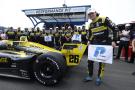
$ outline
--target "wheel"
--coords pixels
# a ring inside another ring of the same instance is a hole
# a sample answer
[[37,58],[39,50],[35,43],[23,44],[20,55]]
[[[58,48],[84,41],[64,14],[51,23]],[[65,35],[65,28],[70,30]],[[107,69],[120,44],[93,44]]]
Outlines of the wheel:
[[48,86],[53,85],[59,82],[59,81],[62,77],[64,72],[66,69],[66,64],[65,60],[61,54],[52,52],[48,52],[48,53],[40,55],[34,63],[33,68],[35,78],[39,81],[37,82],[39,82],[43,84]]

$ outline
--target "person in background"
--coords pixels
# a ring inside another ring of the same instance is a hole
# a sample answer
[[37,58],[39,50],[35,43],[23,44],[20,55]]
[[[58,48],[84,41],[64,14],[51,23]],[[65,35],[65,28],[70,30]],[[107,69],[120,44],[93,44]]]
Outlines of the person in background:
[[78,29],[77,31],[77,26],[74,26],[74,34],[79,34]]
[[23,35],[29,37],[29,32],[28,28],[24,28],[24,30]]
[[64,30],[65,32],[65,27],[62,27],[62,31],[61,29],[62,32],[60,38],[61,43],[61,47],[62,47],[66,40],[65,39],[65,34]]
[[49,45],[51,46],[49,47],[54,47],[54,29],[52,28],[50,28],[50,31],[49,36],[51,36],[52,40]]
[[[113,47],[116,45],[114,41],[115,41],[116,37],[115,32],[114,34],[115,30],[115,24],[113,23],[112,22],[108,17],[100,17],[96,10],[94,9],[89,8],[87,12],[88,16],[92,21],[90,24],[89,31],[89,38],[88,45],[92,44],[93,45],[111,45],[111,43]],[[104,73],[104,69],[105,65],[104,63],[99,62],[98,73],[96,81],[96,85],[99,86],[102,82],[103,77]],[[88,60],[88,67],[89,75],[86,77],[85,77],[84,81],[86,82],[91,81],[93,80],[92,76],[93,78],[94,61]],[[113,31],[113,40],[110,40],[111,37],[109,37],[109,31],[108,27],[109,28]]]
[[131,57],[129,63],[134,63],[135,55],[135,27],[134,27],[131,32],[131,36],[132,46],[132,50]]
[[7,40],[8,38],[6,34],[4,33],[6,32],[2,32],[0,35],[0,40]]
[[41,40],[40,35],[41,37],[41,32],[39,27],[37,27],[37,29],[35,33],[35,42],[38,43],[42,43],[40,42]]
[[81,26],[80,28],[79,26],[77,31],[80,33],[82,32]]
[[119,35],[120,39],[118,51],[116,58],[116,59],[120,59],[121,53],[121,52],[124,46],[125,52],[125,61],[128,62],[128,51],[130,38],[130,24],[126,24],[125,27],[125,29],[120,31],[119,30]]
[[16,36],[16,40],[20,40],[21,35],[22,37],[21,27],[18,27],[17,29]]
[[56,32],[54,34],[54,45],[57,50],[59,50],[60,46],[60,38],[59,29],[60,28],[56,27]]
[[44,38],[45,38],[46,34],[45,29],[43,29],[42,32],[41,37],[40,35],[41,40],[41,44],[46,45]]
[[76,31],[77,33],[77,26],[75,24],[73,29],[75,33]]
[[54,38],[52,32],[52,28],[48,28],[50,29],[47,31],[46,30],[45,41],[46,45],[50,47],[54,47]]
[[30,35],[29,36],[29,40],[33,42],[35,42],[35,33],[34,28],[31,28]]
[[66,33],[65,36],[65,41],[66,39],[65,43],[71,43],[71,38],[72,38],[70,30],[72,28],[69,26],[67,31],[64,33]]
[[10,27],[10,29],[9,27],[6,33],[7,36],[9,40],[15,40],[16,34],[16,33],[13,28],[14,27]]
[[79,26],[78,31],[78,33],[74,33],[72,37],[72,42],[75,43],[81,43],[82,42],[82,38],[81,29]]
[[87,37],[86,39],[87,33],[85,27],[86,26],[82,26],[82,33],[81,31],[82,38],[82,42],[83,44],[87,44]]

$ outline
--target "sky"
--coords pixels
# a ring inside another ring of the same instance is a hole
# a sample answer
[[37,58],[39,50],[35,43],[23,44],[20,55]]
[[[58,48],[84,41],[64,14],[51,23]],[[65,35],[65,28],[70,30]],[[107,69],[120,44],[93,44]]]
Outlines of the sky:
[[[61,7],[64,2],[64,0],[0,0],[0,26],[4,26],[8,27],[13,26],[14,28],[21,27],[33,27],[33,25],[31,21],[29,19],[22,11],[22,10],[27,9],[33,9],[44,8]],[[96,12],[99,12],[101,16],[108,16],[113,22],[117,24],[131,22],[131,21],[135,21],[135,0],[65,0],[66,4],[69,6],[89,5],[92,5],[90,6],[98,11]]]

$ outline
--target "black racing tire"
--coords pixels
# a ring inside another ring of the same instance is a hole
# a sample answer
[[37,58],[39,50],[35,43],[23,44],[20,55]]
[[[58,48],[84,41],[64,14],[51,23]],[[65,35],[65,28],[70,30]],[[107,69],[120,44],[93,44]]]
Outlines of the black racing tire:
[[48,52],[48,53],[40,55],[34,63],[33,66],[34,75],[38,82],[47,86],[51,86],[59,82],[59,80],[61,80],[63,75],[66,70],[66,62],[63,56],[61,56],[63,55],[58,53],[52,52]]

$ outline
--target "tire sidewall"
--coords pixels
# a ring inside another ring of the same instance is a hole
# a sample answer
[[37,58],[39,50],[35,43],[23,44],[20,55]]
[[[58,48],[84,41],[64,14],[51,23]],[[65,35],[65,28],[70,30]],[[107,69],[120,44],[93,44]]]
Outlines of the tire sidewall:
[[[34,71],[34,75],[37,80],[41,83],[45,85],[52,85],[57,83],[61,75],[60,68],[60,66],[58,62],[55,61],[57,61],[55,57],[51,56],[52,55],[42,54],[44,55],[40,55],[35,62],[33,67]],[[53,63],[50,65],[55,65],[52,67],[56,68],[53,70],[55,70],[54,75],[53,73],[52,78],[46,78],[41,76],[40,70],[41,68],[45,63]]]

